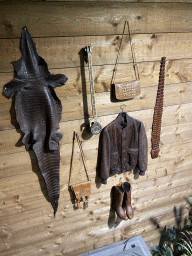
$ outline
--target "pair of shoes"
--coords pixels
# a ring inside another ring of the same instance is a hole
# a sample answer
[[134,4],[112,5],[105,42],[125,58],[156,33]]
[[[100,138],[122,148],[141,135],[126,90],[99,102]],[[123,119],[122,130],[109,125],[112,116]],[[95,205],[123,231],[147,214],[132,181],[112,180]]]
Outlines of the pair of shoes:
[[121,184],[122,185],[112,187],[112,203],[111,205],[113,210],[116,211],[118,217],[125,220],[129,218],[130,219],[134,218],[133,217],[133,211],[131,203],[131,187],[130,183],[126,182],[125,182]]

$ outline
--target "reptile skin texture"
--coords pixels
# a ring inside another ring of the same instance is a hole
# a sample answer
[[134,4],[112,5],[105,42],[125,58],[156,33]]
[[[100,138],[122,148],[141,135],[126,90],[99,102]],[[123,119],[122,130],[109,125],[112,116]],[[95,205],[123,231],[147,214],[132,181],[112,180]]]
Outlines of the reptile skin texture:
[[154,110],[153,121],[152,127],[151,144],[151,158],[154,159],[158,157],[159,153],[159,146],[160,140],[161,126],[163,109],[163,105],[164,89],[164,81],[165,65],[166,57],[162,57],[161,60],[160,70],[159,77],[159,81],[157,93],[156,102]]
[[26,27],[24,27],[22,32],[21,43],[22,58],[12,63],[15,69],[15,78],[4,86],[3,92],[6,97],[15,97],[15,103],[16,117],[21,129],[24,133],[22,141],[25,145],[27,151],[33,149],[37,158],[39,167],[46,184],[49,199],[54,211],[54,217],[57,211],[59,195],[60,195],[59,175],[60,163],[60,157],[59,142],[64,134],[57,131],[59,128],[59,123],[61,119],[62,106],[60,101],[56,95],[54,88],[64,85],[67,81],[67,77],[61,74],[53,75],[49,72],[45,60],[37,54],[35,45]]

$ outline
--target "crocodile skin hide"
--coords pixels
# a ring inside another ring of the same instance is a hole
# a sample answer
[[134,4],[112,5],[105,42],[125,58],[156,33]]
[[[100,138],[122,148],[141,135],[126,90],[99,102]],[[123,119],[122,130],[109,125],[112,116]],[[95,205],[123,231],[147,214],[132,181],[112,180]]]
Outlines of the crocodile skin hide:
[[16,117],[21,129],[24,133],[24,136],[22,141],[25,145],[27,150],[33,149],[37,158],[39,167],[44,178],[46,185],[50,202],[54,210],[54,214],[55,216],[58,206],[58,201],[60,192],[59,179],[60,159],[59,142],[64,134],[57,131],[59,127],[59,123],[61,119],[62,105],[55,93],[54,88],[64,85],[67,80],[67,76],[60,74],[54,75],[50,74],[45,60],[37,54],[35,45],[26,27],[24,26],[21,39],[21,49],[22,55],[21,59],[12,63],[15,69],[16,74],[14,79],[4,86],[4,95],[8,97],[15,97],[15,103]]

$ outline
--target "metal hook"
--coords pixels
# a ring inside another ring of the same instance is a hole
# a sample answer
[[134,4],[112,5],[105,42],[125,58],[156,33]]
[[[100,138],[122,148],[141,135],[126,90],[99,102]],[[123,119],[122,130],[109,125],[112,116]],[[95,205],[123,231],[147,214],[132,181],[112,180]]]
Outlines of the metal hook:
[[125,107],[126,107],[125,103],[124,105],[123,103],[120,107],[123,113],[124,106]]

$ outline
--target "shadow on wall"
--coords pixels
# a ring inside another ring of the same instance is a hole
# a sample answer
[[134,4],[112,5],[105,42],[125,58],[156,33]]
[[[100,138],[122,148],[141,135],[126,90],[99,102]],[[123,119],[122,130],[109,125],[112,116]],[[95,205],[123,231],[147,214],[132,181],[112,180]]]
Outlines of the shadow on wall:
[[[189,227],[188,222],[188,217],[185,217],[183,220],[183,206],[182,206],[179,208],[178,209],[175,205],[173,209],[173,210],[175,218],[175,225],[171,226],[172,225],[168,225],[168,227],[161,228],[159,223],[158,222],[155,218],[150,218],[151,223],[159,230],[160,236],[160,240],[158,246],[153,246],[152,248],[155,252],[157,247],[159,251],[160,250],[163,249],[165,244],[166,246],[171,246],[171,247],[174,251],[176,253],[175,247],[182,237],[183,235],[183,231],[185,232],[188,228]],[[189,218],[191,215],[192,205],[186,197],[185,199],[188,203],[190,208],[189,211]],[[183,226],[182,224],[183,222]]]
[[84,115],[84,122],[81,126],[80,128],[82,133],[82,135],[81,135],[84,140],[87,140],[91,138],[92,137],[91,128],[90,130],[89,115],[88,105],[87,96],[86,80],[85,75],[85,48],[82,48],[79,52],[80,63],[81,73],[82,92],[83,107]]

